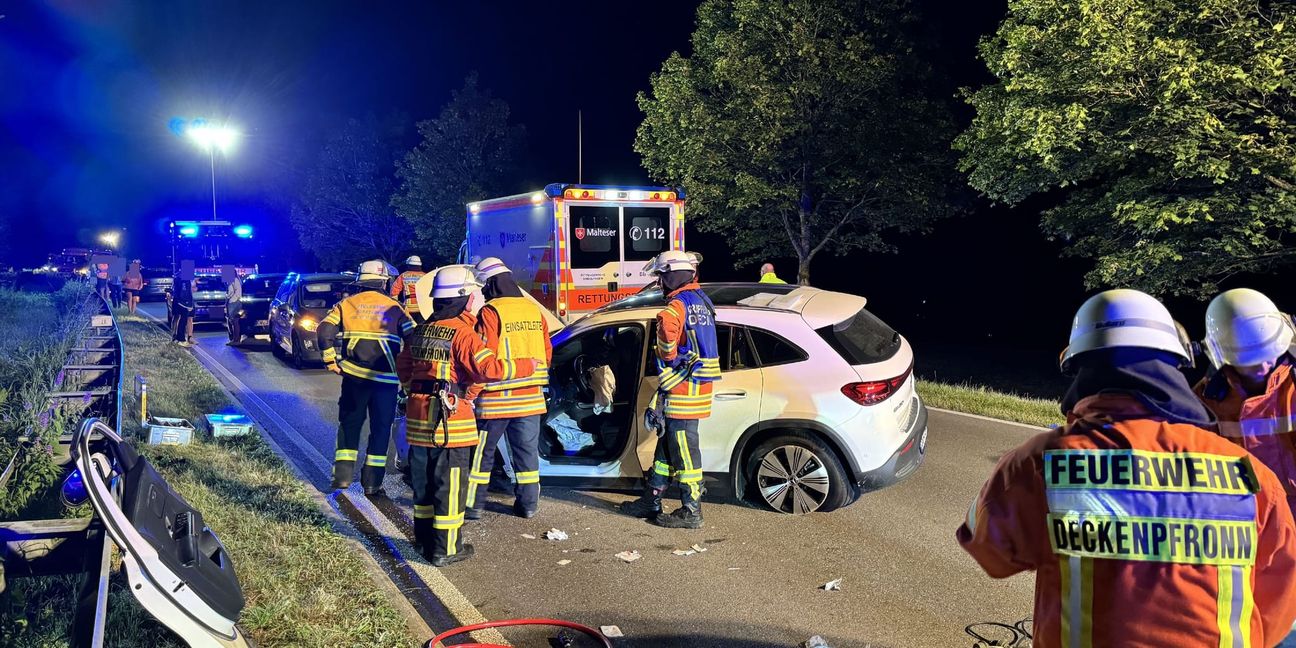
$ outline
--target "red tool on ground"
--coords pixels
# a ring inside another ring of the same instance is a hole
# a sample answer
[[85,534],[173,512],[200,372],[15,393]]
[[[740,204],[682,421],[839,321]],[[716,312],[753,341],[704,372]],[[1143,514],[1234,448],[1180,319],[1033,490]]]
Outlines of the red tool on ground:
[[[469,633],[484,629],[523,626],[548,626],[568,629],[577,631],[595,639],[606,648],[612,648],[610,641],[599,631],[577,623],[551,619],[516,619],[510,620],[487,622],[456,628],[437,635],[426,644],[426,648],[438,648],[445,639],[456,635]],[[457,644],[458,648],[507,648],[498,644],[469,643],[467,644]]]

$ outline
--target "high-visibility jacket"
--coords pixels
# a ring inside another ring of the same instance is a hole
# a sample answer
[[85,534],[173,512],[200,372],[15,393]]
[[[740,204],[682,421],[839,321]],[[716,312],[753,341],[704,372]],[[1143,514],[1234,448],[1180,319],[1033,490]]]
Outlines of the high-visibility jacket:
[[477,327],[487,346],[502,359],[517,360],[528,358],[535,362],[536,368],[533,374],[489,383],[484,386],[478,404],[478,416],[483,419],[515,418],[546,413],[547,408],[542,388],[548,384],[548,366],[552,359],[552,347],[547,326],[537,305],[524,297],[498,297],[489,301],[481,310]]
[[771,272],[762,274],[759,280],[759,283],[766,284],[786,284],[786,282],[782,280],[773,272]]
[[1036,571],[1033,643],[1037,648],[1127,646],[1273,646],[1287,634],[1296,618],[1296,530],[1275,475],[1242,449],[1199,426],[1157,420],[1132,396],[1102,394],[1079,401],[1065,427],[1036,436],[1001,459],[957,532],[957,540],[991,577],[1002,578],[1027,570]]
[[720,367],[713,306],[694,281],[671,293],[667,307],[658,313],[656,351],[660,390],[668,392],[664,412],[665,417],[679,419],[702,419],[711,416],[713,382],[720,378]]
[[1219,421],[1219,431],[1221,435],[1246,449],[1275,473],[1285,490],[1289,508],[1296,507],[1296,405],[1296,385],[1290,361],[1284,359],[1270,374],[1265,393],[1254,397],[1247,396],[1235,371],[1230,367],[1226,367],[1212,377],[1202,380],[1195,389],[1205,405],[1213,411]]
[[[316,333],[323,360],[326,364],[336,363],[345,374],[372,381],[397,384],[395,357],[402,349],[402,338],[414,328],[414,322],[400,305],[379,290],[366,290],[339,301],[319,324]],[[334,338],[340,329],[342,340],[341,353],[336,346]]]
[[[412,331],[397,358],[397,374],[410,396],[406,403],[407,437],[411,445],[434,447],[468,447],[478,444],[478,432],[471,400],[480,389],[481,383],[531,375],[536,367],[530,358],[501,359],[485,345],[475,329],[477,318],[467,311],[457,317],[423,323]],[[443,423],[440,413],[439,393],[443,388],[460,400],[453,411]]]
[[418,302],[416,292],[416,284],[426,273],[422,271],[415,271],[411,270],[400,273],[394,281],[390,289],[390,296],[411,312],[418,312]]

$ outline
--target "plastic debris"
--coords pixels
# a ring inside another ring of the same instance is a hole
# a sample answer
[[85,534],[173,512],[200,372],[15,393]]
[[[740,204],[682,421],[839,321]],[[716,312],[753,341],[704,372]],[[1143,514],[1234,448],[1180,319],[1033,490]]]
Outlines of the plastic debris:
[[675,550],[671,553],[676,556],[684,556],[695,555],[697,552],[691,549],[689,550]]
[[742,569],[739,567],[730,567],[729,566],[728,571],[738,571]]
[[837,578],[826,583],[820,588],[826,591],[841,591],[842,578]]
[[544,534],[547,539],[557,541],[564,541],[570,539],[567,533],[556,528],[552,528]]
[[624,637],[624,635],[618,626],[614,625],[607,625],[605,626],[600,626],[600,631],[606,638],[615,638]]
[[530,534],[526,533],[522,533],[521,537],[526,539],[533,540],[537,539],[535,535]]
[[563,559],[556,562],[560,566],[564,566],[570,564],[572,561],[569,559]]
[[801,645],[804,648],[831,648],[824,638],[818,635],[814,635]]
[[700,553],[705,552],[709,549],[703,547],[698,544],[695,544],[691,547],[693,551]]
[[633,562],[642,558],[642,556],[640,552],[636,550],[628,550],[616,554],[616,557],[628,563]]

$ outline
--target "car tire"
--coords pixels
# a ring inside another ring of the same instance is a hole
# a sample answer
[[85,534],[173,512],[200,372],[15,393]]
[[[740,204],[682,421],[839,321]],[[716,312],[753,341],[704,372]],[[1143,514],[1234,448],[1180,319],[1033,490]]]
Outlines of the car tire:
[[747,496],[750,501],[780,513],[797,515],[815,512],[831,511],[851,503],[857,496],[857,491],[834,451],[813,434],[797,431],[790,431],[762,441],[750,450],[742,463],[747,483]]
[[306,363],[304,359],[304,352],[299,338],[294,334],[291,341],[292,351],[290,358],[292,366],[297,370],[301,370],[305,368]]
[[278,340],[272,332],[270,336],[272,353],[276,358],[283,359],[286,357],[286,353],[282,348]]

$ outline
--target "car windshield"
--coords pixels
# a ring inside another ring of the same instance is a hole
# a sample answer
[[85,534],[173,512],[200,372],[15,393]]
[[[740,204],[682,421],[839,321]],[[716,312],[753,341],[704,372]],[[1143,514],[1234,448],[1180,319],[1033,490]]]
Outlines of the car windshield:
[[[740,304],[744,300],[759,294],[783,295],[802,287],[794,284],[767,284],[719,283],[717,284],[702,284],[702,290],[715,306],[731,306]],[[600,308],[599,312],[626,310],[636,308],[664,304],[660,288],[652,287],[630,297],[624,298]]]
[[330,308],[345,296],[346,282],[336,281],[328,282],[311,282],[303,285],[302,290],[301,307],[308,309],[325,309]]
[[274,296],[279,286],[283,282],[283,277],[266,277],[250,276],[243,280],[243,294],[245,297],[260,298],[270,298]]
[[900,350],[901,338],[897,332],[877,317],[865,309],[861,309],[852,317],[836,324],[818,329],[817,333],[835,349],[845,359],[853,365],[875,363],[890,359]]
[[220,277],[206,276],[201,276],[195,278],[196,291],[201,292],[205,292],[216,291],[223,292],[227,289],[224,282]]

